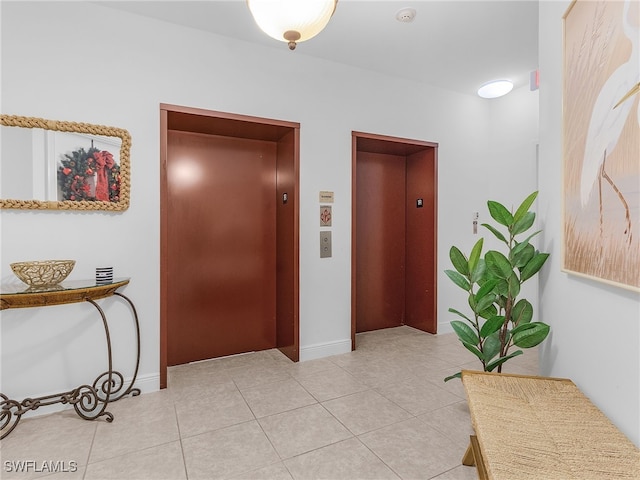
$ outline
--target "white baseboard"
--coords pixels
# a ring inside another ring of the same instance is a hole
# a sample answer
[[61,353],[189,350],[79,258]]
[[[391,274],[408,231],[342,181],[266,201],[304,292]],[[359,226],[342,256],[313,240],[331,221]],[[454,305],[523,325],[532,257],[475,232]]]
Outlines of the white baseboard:
[[347,353],[351,351],[351,339],[330,342],[300,347],[300,361],[312,360],[339,354]]
[[154,373],[152,374],[142,375],[138,376],[135,383],[135,387],[139,388],[142,394],[155,392],[160,390],[160,373]]

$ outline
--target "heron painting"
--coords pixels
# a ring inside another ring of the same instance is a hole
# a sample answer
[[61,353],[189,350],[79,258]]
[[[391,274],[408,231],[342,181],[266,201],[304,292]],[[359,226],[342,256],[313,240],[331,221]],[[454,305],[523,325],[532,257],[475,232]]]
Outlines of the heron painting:
[[635,290],[640,291],[640,0],[575,0],[564,15],[563,168],[564,206],[563,270]]

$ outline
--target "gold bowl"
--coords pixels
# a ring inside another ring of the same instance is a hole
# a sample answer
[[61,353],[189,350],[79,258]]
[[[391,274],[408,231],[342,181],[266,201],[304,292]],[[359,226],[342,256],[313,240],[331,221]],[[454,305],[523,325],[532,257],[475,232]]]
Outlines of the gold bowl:
[[34,287],[43,287],[56,285],[65,280],[75,266],[75,260],[47,260],[45,261],[31,261],[11,263],[10,265],[15,275],[22,281],[28,285]]

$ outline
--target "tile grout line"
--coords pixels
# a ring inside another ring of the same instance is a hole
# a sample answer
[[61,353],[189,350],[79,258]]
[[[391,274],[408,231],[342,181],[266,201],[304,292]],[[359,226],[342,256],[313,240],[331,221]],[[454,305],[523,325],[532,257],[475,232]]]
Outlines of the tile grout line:
[[95,441],[96,436],[97,434],[98,426],[96,423],[94,430],[90,446],[87,453],[86,461],[82,478],[84,480],[86,476],[89,464],[89,460],[91,456],[91,454]]
[[180,423],[178,417],[175,399],[174,400],[172,396],[173,409],[175,417],[176,424],[178,432],[178,439],[180,443],[180,449],[182,457],[182,464],[184,471],[185,475],[185,479],[188,480],[189,476],[187,467],[182,435],[180,427]]

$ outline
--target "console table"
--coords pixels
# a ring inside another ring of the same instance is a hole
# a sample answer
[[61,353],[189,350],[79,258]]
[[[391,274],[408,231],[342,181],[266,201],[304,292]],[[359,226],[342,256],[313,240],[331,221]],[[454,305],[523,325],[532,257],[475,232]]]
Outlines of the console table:
[[[116,291],[129,283],[130,278],[115,278],[112,283],[96,285],[94,280],[78,281],[66,281],[56,286],[39,289],[22,285],[0,285],[0,310],[20,308],[42,307],[83,302],[88,302],[94,306],[101,316],[106,338],[108,357],[108,369],[94,380],[92,384],[84,384],[66,392],[34,398],[27,398],[21,401],[11,399],[0,392],[0,439],[4,438],[15,429],[22,416],[27,412],[41,407],[58,403],[73,405],[76,412],[82,419],[91,420],[104,416],[107,422],[113,422],[114,415],[106,410],[109,403],[116,401],[129,394],[135,396],[140,394],[140,390],[133,387],[137,376],[140,358],[140,331],[138,317],[133,301]],[[132,381],[125,387],[124,375],[113,369],[111,340],[106,315],[96,300],[114,296],[120,297],[125,300],[131,308],[136,330],[136,363]]]

